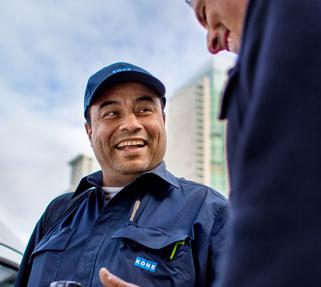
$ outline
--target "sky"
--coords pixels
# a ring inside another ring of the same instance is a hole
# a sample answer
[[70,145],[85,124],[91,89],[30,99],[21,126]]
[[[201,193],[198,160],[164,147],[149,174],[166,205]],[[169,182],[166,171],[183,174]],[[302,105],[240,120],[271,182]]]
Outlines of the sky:
[[26,241],[40,216],[49,202],[56,196],[67,190],[70,183],[70,170],[68,162],[81,153],[93,155],[84,129],[83,108],[83,97],[86,83],[90,75],[105,66],[114,62],[125,61],[145,68],[164,82],[169,97],[200,70],[212,57],[207,51],[205,30],[198,24],[191,8],[182,0],[2,0],[0,14],[0,129],[1,136],[0,153],[0,182],[1,186],[0,217],[19,237]]

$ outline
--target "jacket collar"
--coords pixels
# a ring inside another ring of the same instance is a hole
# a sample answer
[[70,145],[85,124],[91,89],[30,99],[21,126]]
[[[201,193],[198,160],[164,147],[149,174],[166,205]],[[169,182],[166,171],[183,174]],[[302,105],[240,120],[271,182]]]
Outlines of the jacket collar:
[[[81,180],[77,188],[74,193],[73,197],[77,196],[79,194],[85,190],[95,187],[98,188],[102,186],[102,183],[103,177],[101,169],[100,171],[95,172],[81,179]],[[164,161],[163,160],[160,164],[153,169],[139,176],[140,177],[144,176],[146,174],[154,174],[168,183],[176,187],[177,188],[179,188],[178,180],[177,179],[174,175],[167,171],[166,166]]]
[[[146,174],[153,174],[161,178],[168,183],[176,187],[177,188],[179,188],[179,186],[177,178],[172,174],[168,171],[167,172],[166,166],[164,161],[163,160],[160,164],[150,171],[146,172]],[[143,176],[142,174],[141,176]]]

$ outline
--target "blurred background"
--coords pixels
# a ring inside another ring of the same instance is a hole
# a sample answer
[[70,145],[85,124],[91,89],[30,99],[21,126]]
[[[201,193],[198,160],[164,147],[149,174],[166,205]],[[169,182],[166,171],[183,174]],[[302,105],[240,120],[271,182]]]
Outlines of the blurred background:
[[224,148],[224,126],[215,120],[219,106],[219,98],[224,85],[226,71],[235,60],[233,55],[226,53],[213,57],[207,52],[205,30],[198,24],[191,8],[182,0],[164,0],[160,1],[138,0],[2,0],[0,12],[0,148],[0,219],[22,239],[26,242],[36,222],[49,202],[57,195],[73,189],[81,175],[97,168],[83,125],[83,96],[88,77],[102,67],[117,61],[127,61],[145,68],[163,81],[167,88],[168,106],[168,151],[166,158],[170,170],[179,175],[211,185],[223,193],[227,193]]

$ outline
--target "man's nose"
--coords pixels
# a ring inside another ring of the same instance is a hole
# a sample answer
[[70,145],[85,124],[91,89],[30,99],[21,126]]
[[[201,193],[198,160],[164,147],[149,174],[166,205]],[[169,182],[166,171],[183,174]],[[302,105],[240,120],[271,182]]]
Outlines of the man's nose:
[[224,50],[224,48],[221,44],[219,37],[219,32],[216,28],[215,30],[208,30],[207,35],[207,47],[209,52],[213,54],[215,54],[223,50]]
[[120,127],[120,130],[125,131],[132,131],[130,132],[141,130],[142,128],[142,126],[139,119],[138,119],[134,113],[132,113],[124,115],[123,120]]

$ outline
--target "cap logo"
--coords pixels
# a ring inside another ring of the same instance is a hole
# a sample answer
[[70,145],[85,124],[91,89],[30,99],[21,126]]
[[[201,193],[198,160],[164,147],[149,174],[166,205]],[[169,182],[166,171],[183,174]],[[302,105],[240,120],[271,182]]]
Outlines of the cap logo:
[[125,67],[123,68],[119,68],[112,71],[113,74],[121,72],[133,70],[129,67]]

